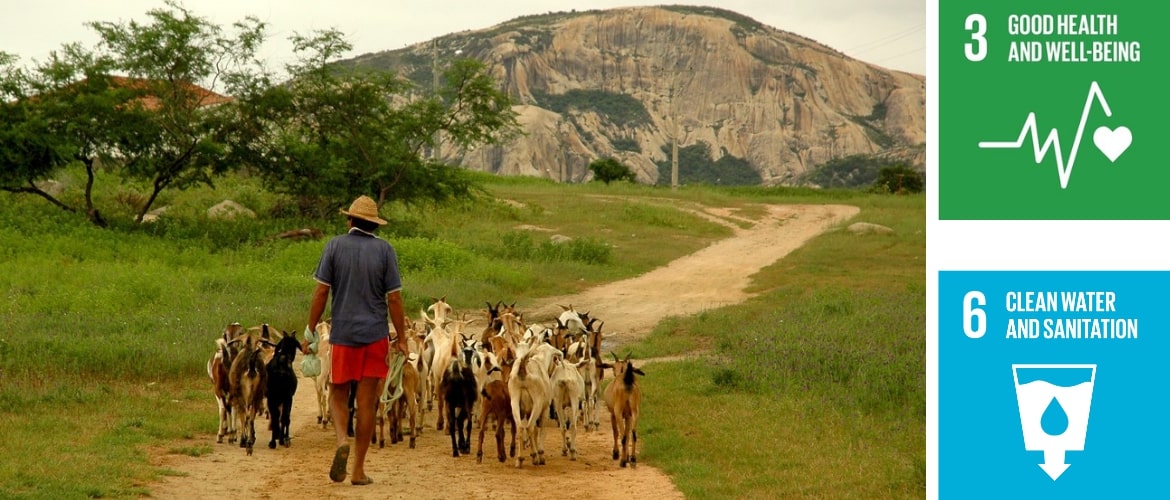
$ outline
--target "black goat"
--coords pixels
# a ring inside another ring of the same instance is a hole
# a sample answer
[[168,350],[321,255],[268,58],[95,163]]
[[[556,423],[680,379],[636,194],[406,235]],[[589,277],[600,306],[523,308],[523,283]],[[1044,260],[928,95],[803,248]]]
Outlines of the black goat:
[[452,341],[452,360],[441,380],[439,390],[446,405],[447,421],[452,444],[453,457],[457,457],[461,454],[470,455],[471,451],[470,440],[472,423],[471,412],[477,398],[477,383],[471,365],[472,350],[456,351],[458,343]]
[[297,352],[301,350],[301,343],[296,339],[295,332],[283,332],[283,337],[275,344],[273,357],[267,365],[267,403],[270,416],[270,428],[272,432],[272,438],[268,445],[269,449],[275,449],[278,442],[285,447],[290,446],[290,417],[293,400],[298,384],[297,377],[292,366],[296,356]]

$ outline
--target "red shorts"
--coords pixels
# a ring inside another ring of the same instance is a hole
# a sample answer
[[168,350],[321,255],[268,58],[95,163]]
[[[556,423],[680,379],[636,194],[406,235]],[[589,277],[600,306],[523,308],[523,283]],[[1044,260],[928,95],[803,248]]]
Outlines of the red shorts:
[[389,351],[389,338],[387,337],[368,345],[357,347],[338,345],[331,345],[331,380],[334,385],[368,378],[386,379],[389,370],[387,359]]

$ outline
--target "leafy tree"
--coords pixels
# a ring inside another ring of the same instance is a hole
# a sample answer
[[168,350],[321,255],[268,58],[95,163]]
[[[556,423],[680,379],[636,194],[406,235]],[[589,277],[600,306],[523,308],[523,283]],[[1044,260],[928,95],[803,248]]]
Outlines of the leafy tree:
[[101,37],[100,47],[109,51],[116,67],[128,75],[127,84],[143,95],[137,102],[145,111],[136,134],[119,143],[119,150],[124,155],[123,172],[130,177],[149,182],[151,191],[136,215],[136,220],[141,221],[161,192],[167,188],[184,189],[198,184],[213,185],[212,177],[229,169],[226,134],[235,129],[229,113],[215,109],[219,96],[214,93],[221,82],[234,85],[250,80],[260,66],[254,55],[264,39],[264,24],[252,16],[234,24],[237,34],[228,37],[218,25],[204,18],[198,17],[172,0],[167,0],[167,8],[147,11],[151,21],[148,25],[135,22],[94,22],[89,24]]
[[629,167],[617,160],[611,157],[606,157],[595,160],[589,164],[589,169],[594,173],[594,180],[601,181],[608,185],[610,182],[619,181],[636,182],[636,177]]
[[212,176],[227,169],[224,134],[233,128],[225,119],[229,115],[207,107],[209,97],[217,95],[198,86],[248,80],[256,49],[263,38],[263,25],[253,18],[236,24],[238,36],[225,39],[219,27],[168,1],[167,8],[148,11],[149,24],[95,22],[87,24],[100,35],[95,51],[73,43],[52,54],[47,62],[26,70],[16,68],[12,57],[0,58],[0,96],[4,103],[0,112],[6,125],[0,135],[0,146],[5,152],[0,160],[0,190],[38,195],[66,211],[82,211],[39,188],[37,182],[47,179],[60,168],[80,165],[86,170],[85,213],[96,225],[106,225],[93,201],[95,167],[100,164],[131,179],[147,181],[152,192],[137,209],[136,220],[141,220],[165,188],[182,189],[200,183],[211,185]]
[[[12,58],[0,79],[5,102],[0,111],[7,125],[0,133],[0,150],[5,151],[0,161],[0,189],[13,193],[34,194],[67,211],[86,213],[90,221],[99,226],[107,225],[93,201],[96,164],[113,162],[121,146],[130,142],[143,122],[142,107],[136,103],[141,94],[119,83],[109,74],[114,65],[109,58],[92,52],[77,44],[69,44],[50,54],[47,61],[29,70],[15,68]],[[84,192],[84,207],[74,206],[41,189],[39,181],[49,180],[60,168],[78,164],[84,168],[87,180]]]
[[883,192],[899,194],[908,193],[921,193],[924,189],[925,181],[923,175],[919,172],[902,165],[897,165],[880,168],[877,179],[874,183],[874,188]]
[[272,189],[296,197],[303,211],[321,214],[346,203],[358,194],[372,194],[380,205],[391,199],[412,202],[428,200],[439,201],[469,194],[474,186],[461,169],[423,158],[424,149],[434,146],[435,132],[442,129],[446,141],[465,148],[499,142],[518,129],[508,97],[498,90],[481,62],[466,59],[455,61],[444,74],[444,84],[438,93],[418,98],[413,83],[389,72],[340,67],[332,62],[352,47],[340,32],[328,29],[308,36],[294,35],[293,40],[298,59],[286,68],[292,78],[281,86],[255,85],[241,94],[237,109],[243,119],[235,154],[242,162],[255,166]]

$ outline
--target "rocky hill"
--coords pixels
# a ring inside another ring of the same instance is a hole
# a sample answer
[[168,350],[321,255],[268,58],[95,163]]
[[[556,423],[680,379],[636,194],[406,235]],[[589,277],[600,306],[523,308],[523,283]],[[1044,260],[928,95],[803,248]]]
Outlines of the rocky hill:
[[762,184],[797,184],[805,172],[827,161],[852,155],[871,155],[894,158],[921,169],[924,163],[925,121],[925,77],[886,69],[851,58],[813,40],[764,25],[746,16],[718,8],[663,6],[545,14],[522,17],[486,29],[456,33],[398,50],[362,55],[346,63],[395,70],[427,89],[432,85],[432,62],[467,56],[484,61],[513,98],[525,135],[509,144],[470,151],[441,148],[443,158],[466,167],[506,175],[544,176],[568,183],[590,179],[588,163],[600,157],[613,156],[633,168],[641,182],[669,182],[671,141],[676,129],[683,171],[689,161],[758,173]]

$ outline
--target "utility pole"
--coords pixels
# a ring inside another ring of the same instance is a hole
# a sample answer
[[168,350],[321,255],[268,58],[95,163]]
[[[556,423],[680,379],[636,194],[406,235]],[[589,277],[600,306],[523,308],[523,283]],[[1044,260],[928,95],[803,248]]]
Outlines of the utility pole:
[[671,177],[671,187],[672,191],[678,191],[678,132],[677,117],[674,106],[674,98],[676,78],[672,78],[672,84],[670,92],[669,105],[671,120],[672,131],[671,160],[672,164]]
[[[438,60],[438,55],[437,38],[432,41],[432,54],[433,98],[438,99],[439,93],[439,86],[440,78]],[[434,145],[432,151],[432,157],[436,163],[440,160],[441,140],[441,131],[437,128],[434,133]]]

